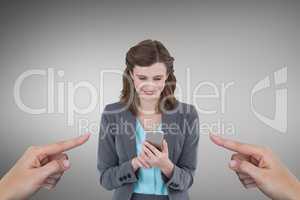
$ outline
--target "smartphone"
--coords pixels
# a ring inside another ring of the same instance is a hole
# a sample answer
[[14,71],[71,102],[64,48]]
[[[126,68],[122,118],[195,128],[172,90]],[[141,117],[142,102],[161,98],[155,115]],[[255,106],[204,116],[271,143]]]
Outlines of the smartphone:
[[164,136],[164,132],[159,130],[156,130],[152,131],[146,131],[146,139],[144,139],[160,150],[162,150],[162,144]]

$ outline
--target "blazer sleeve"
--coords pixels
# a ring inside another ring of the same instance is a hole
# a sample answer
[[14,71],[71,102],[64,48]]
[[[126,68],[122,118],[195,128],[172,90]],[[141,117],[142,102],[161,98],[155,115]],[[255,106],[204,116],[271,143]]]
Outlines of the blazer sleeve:
[[113,133],[110,130],[108,117],[105,113],[106,108],[103,113],[101,118],[99,138],[98,149],[98,156],[97,167],[100,174],[100,183],[104,188],[108,190],[112,190],[122,186],[122,185],[136,182],[137,178],[135,173],[131,164],[131,160],[119,164],[119,161],[115,146],[115,141]]
[[196,110],[194,106],[191,106],[191,112],[185,119],[188,123],[185,125],[187,129],[183,129],[188,132],[186,132],[185,140],[182,152],[177,163],[174,163],[174,167],[173,172],[170,178],[168,178],[163,174],[162,176],[166,184],[170,189],[179,191],[183,191],[189,189],[193,183],[194,176],[197,165],[197,154],[199,139],[199,118]]

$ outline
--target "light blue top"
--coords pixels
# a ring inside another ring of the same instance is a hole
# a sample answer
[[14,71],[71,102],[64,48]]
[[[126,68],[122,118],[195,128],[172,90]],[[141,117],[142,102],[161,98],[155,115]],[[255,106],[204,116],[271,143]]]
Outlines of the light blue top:
[[[166,186],[163,180],[162,181],[161,170],[158,168],[154,167],[152,168],[140,168],[138,172],[138,181],[134,183],[134,193],[150,194],[161,195],[168,195],[168,191]],[[142,148],[142,144],[145,140],[145,132],[141,124],[137,118],[136,120],[136,145],[137,155],[141,154]],[[161,130],[161,127],[159,127],[158,130]]]

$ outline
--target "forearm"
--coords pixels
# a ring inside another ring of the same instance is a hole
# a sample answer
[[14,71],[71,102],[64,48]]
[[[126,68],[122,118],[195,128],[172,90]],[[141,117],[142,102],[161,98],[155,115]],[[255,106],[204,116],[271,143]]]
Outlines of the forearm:
[[137,180],[134,170],[131,164],[131,160],[130,160],[123,163],[119,166],[107,167],[102,168],[101,166],[99,170],[101,175],[100,178],[100,184],[105,188],[109,190],[115,189],[125,184],[132,183],[136,182]]
[[12,187],[8,185],[8,184],[4,179],[3,177],[0,181],[0,199],[3,200],[15,200],[14,195],[15,192],[10,191],[12,190]]
[[186,190],[192,185],[193,181],[193,177],[192,173],[189,169],[183,168],[180,167],[174,164],[173,163],[173,168],[170,177],[167,177],[168,174],[165,174],[162,169],[162,177],[167,187],[169,187],[174,190],[178,190],[181,191]]
[[162,173],[168,178],[172,178],[171,177],[173,173],[174,167],[174,163],[173,165],[172,161],[168,160],[164,166],[162,167],[161,168]]
[[300,198],[300,184],[299,180],[296,180],[294,184],[293,183],[291,187],[291,191],[290,195],[289,200],[299,200]]

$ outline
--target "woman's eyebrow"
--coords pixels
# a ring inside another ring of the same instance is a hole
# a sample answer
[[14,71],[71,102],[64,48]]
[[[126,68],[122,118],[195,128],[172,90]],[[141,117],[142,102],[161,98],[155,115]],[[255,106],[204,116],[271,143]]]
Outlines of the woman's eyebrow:
[[146,75],[138,74],[134,74],[137,76],[141,76],[148,77]]
[[[148,77],[148,76],[140,74],[134,74],[137,76]],[[153,78],[156,77],[163,77],[163,75],[157,75],[153,76]]]

